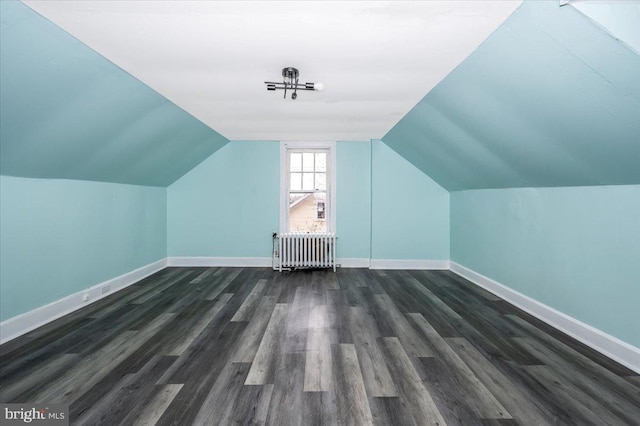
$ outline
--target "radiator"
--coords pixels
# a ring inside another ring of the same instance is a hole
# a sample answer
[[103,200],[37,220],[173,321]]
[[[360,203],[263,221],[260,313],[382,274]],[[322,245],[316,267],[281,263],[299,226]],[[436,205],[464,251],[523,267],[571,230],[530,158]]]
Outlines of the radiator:
[[335,257],[336,249],[336,236],[332,233],[283,233],[278,236],[274,236],[273,265],[275,270],[313,268],[332,268],[335,273],[336,267]]

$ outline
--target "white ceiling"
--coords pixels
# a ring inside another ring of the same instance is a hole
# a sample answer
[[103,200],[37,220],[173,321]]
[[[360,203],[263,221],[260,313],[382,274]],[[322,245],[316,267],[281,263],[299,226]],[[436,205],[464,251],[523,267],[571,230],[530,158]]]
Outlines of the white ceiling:
[[[425,95],[489,36],[520,4],[522,0],[482,1],[357,1],[351,2],[281,1],[84,1],[24,0],[26,4],[223,135],[232,140],[365,140],[382,137]],[[281,81],[281,69],[287,66],[299,68],[301,82],[323,82],[324,92],[300,92],[297,100],[283,99],[282,92],[267,92],[264,81]]]

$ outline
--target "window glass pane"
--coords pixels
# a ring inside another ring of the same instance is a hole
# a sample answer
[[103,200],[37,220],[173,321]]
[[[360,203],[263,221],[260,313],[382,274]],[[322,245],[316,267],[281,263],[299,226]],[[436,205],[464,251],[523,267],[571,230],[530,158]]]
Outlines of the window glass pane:
[[300,153],[290,153],[290,171],[294,172],[298,172],[302,171],[302,154]]
[[[314,196],[316,207],[316,220],[326,220],[326,193],[315,192]],[[326,230],[326,224],[325,227]]]
[[289,212],[287,228],[290,232],[327,232],[331,219],[327,193],[330,182],[327,173],[331,165],[327,163],[331,160],[327,151],[319,148],[306,150],[298,148],[292,151],[288,151],[289,179],[288,208]]
[[326,197],[326,193],[305,193],[301,194],[290,194],[289,221],[289,232],[327,232],[326,218],[327,212]]
[[291,173],[290,186],[290,190],[294,191],[298,190],[302,190],[302,186],[301,182],[302,178],[302,174],[300,173]]
[[307,171],[310,172],[314,171],[314,153],[302,153],[303,159],[302,163],[303,171]]
[[302,189],[305,190],[309,190],[311,191],[315,189],[314,186],[314,174],[312,173],[303,173],[302,176]]
[[315,157],[316,162],[315,171],[325,172],[326,170],[326,153],[317,153],[316,152]]
[[301,193],[290,193],[289,196],[289,205],[291,206],[302,199],[303,198],[307,196],[309,194]]

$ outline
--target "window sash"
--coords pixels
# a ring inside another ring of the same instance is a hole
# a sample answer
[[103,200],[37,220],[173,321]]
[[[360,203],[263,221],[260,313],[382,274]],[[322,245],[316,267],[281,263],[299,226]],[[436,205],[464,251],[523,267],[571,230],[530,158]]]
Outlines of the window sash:
[[[335,232],[335,188],[331,187],[335,176],[335,143],[320,143],[316,146],[306,148],[312,143],[291,143],[281,142],[281,164],[282,168],[281,177],[282,206],[285,211],[281,213],[281,232],[288,232],[291,228],[291,222],[289,217],[291,212],[290,199],[291,194],[324,194],[324,218],[316,219],[318,221],[326,222],[326,232]],[[292,184],[294,179],[300,184]],[[304,185],[305,174],[307,181]]]

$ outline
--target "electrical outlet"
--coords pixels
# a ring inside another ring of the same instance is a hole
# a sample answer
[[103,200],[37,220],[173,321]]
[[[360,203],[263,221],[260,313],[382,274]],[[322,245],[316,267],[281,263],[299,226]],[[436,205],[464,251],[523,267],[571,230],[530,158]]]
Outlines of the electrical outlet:
[[87,302],[89,299],[89,295],[88,293],[84,293],[82,298],[83,302]]

